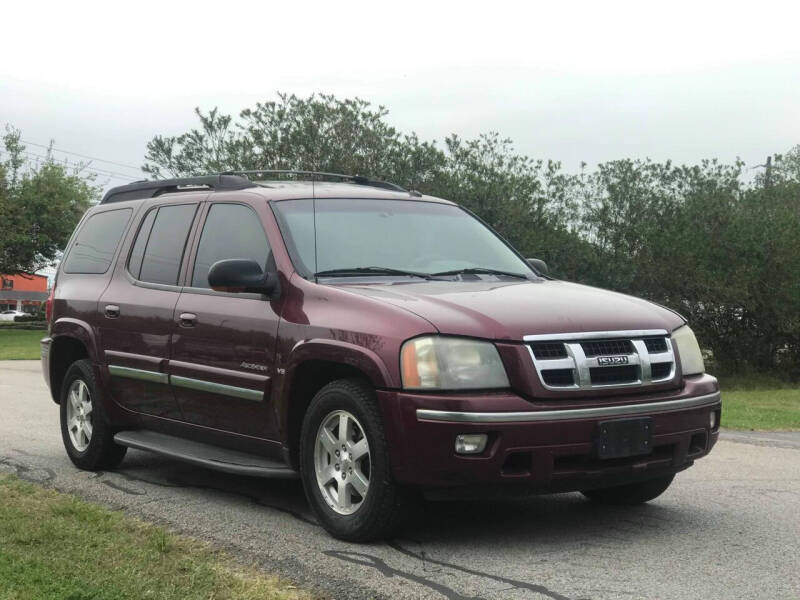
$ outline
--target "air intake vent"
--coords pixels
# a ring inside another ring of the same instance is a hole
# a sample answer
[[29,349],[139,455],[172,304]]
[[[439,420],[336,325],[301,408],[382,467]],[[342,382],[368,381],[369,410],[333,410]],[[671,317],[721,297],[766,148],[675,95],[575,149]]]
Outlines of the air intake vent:
[[536,342],[530,345],[536,359],[543,359],[541,360],[551,359],[566,358],[567,356],[566,350],[564,344],[560,342]]
[[630,340],[599,340],[593,341],[580,342],[584,352],[587,357],[610,355],[620,355],[633,353],[633,347]]
[[646,338],[643,340],[647,349],[649,353],[662,353],[667,351],[667,342],[666,338],[660,337],[653,337],[649,338]]
[[544,370],[541,372],[544,380],[547,385],[555,387],[567,387],[575,385],[573,371],[570,369],[553,369],[551,370]]
[[668,378],[672,372],[673,363],[655,363],[651,365],[651,371],[652,379],[656,380]]
[[638,382],[639,378],[639,368],[634,365],[629,365],[625,366],[619,366],[590,368],[591,385],[601,385],[628,384]]

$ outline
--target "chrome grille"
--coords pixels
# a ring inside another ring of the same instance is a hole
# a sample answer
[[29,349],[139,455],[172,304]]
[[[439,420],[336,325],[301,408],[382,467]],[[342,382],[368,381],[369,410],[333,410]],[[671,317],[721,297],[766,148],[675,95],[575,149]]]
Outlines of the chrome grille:
[[675,378],[675,356],[669,333],[664,330],[638,330],[634,331],[621,331],[534,335],[525,337],[535,368],[544,387],[553,390],[568,390],[644,386],[665,382]]

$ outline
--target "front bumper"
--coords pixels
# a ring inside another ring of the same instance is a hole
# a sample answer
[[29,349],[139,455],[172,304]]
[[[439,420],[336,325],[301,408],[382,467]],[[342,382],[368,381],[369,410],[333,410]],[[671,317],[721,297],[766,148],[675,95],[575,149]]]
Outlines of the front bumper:
[[[717,381],[710,375],[686,378],[682,389],[654,394],[560,403],[556,401],[533,403],[512,393],[458,395],[444,394],[410,394],[394,391],[378,392],[384,416],[394,477],[402,483],[430,488],[448,488],[492,484],[518,484],[535,491],[569,491],[617,484],[680,471],[708,453],[717,441],[719,417],[714,431],[709,428],[710,413],[722,409]],[[619,459],[597,459],[594,449],[594,437],[599,421],[631,416],[650,416],[653,424],[653,447],[651,454]],[[486,450],[478,455],[456,455],[454,445],[456,436],[465,433],[486,433],[490,437]]]

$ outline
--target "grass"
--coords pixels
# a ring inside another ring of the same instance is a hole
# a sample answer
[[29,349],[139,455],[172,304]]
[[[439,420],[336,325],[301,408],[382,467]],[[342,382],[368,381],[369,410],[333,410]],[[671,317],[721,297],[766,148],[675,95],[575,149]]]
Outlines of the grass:
[[793,431],[800,430],[800,388],[790,389],[729,389],[723,386],[723,409],[721,426],[736,429],[779,431]]
[[46,330],[48,323],[44,319],[39,321],[25,321],[21,322],[11,321],[0,321],[0,330],[4,328],[13,329],[35,329]]
[[800,384],[773,376],[754,373],[745,374],[720,377],[720,385],[722,390],[723,404],[722,426],[734,429],[776,431],[800,431]]
[[39,341],[46,336],[46,331],[36,330],[11,329],[5,330],[0,328],[0,360],[13,360],[36,359],[40,359],[40,350]]
[[781,378],[774,375],[763,374],[750,371],[742,374],[732,375],[722,375],[718,376],[722,390],[733,390],[738,391],[742,390],[749,391],[755,390],[796,389],[800,387],[800,382],[787,378]]
[[70,496],[29,484],[9,475],[0,475],[0,600],[116,600],[150,598],[167,600],[191,598],[212,598],[216,600],[292,600],[311,597],[274,577],[265,576],[257,571],[236,566],[228,558],[197,541],[175,535],[161,528],[138,521]]

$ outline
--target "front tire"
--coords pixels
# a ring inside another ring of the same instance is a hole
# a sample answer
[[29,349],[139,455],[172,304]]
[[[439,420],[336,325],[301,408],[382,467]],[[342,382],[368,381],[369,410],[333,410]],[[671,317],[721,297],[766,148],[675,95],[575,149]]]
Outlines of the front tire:
[[124,458],[127,448],[116,444],[113,440],[114,432],[109,425],[105,413],[102,399],[91,362],[84,358],[72,364],[67,371],[61,388],[60,409],[61,432],[66,451],[70,459],[78,468],[91,471],[112,468],[118,465]]
[[605,488],[582,491],[582,494],[592,501],[601,504],[629,506],[642,504],[654,499],[667,490],[674,478],[674,474],[645,481]]
[[331,382],[316,394],[304,416],[300,444],[300,468],[303,486],[311,508],[325,529],[335,537],[349,541],[362,542],[383,537],[389,534],[398,523],[404,508],[401,501],[402,491],[391,479],[387,445],[382,421],[373,390],[367,383],[353,378]]

